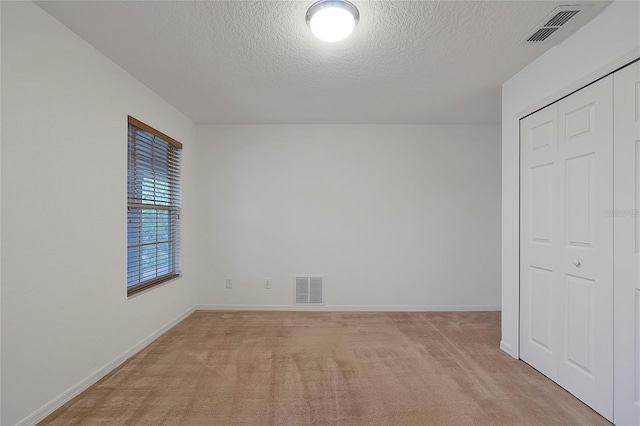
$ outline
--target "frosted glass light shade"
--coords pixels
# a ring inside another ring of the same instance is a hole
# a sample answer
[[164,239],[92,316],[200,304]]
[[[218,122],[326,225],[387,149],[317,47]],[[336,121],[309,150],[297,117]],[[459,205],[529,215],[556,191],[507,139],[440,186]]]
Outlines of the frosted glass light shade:
[[345,0],[322,0],[313,4],[307,12],[306,19],[309,26],[313,34],[320,39],[327,42],[336,42],[344,39],[352,33],[359,19],[359,13],[356,7],[351,3]]

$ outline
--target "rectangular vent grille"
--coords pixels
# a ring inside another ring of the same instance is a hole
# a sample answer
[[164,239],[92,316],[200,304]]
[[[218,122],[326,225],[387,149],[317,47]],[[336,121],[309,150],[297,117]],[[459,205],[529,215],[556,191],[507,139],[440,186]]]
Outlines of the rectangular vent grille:
[[[542,42],[549,38],[552,35],[580,12],[590,5],[573,5],[571,6],[560,6],[556,8],[529,33],[521,42],[534,43]],[[561,31],[566,35],[572,26],[569,25]]]
[[300,305],[323,305],[323,276],[313,275],[295,275],[295,304]]
[[558,29],[556,28],[544,28],[540,29],[530,37],[526,40],[529,42],[540,42],[545,40]]
[[560,27],[579,12],[578,10],[572,10],[570,11],[563,11],[558,13],[550,20],[543,27]]

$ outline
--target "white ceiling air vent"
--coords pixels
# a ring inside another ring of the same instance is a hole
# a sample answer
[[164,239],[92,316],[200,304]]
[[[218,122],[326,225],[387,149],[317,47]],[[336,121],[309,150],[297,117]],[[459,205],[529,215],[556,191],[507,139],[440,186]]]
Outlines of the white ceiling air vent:
[[[539,43],[546,40],[555,33],[568,22],[586,8],[590,5],[572,5],[570,6],[559,6],[549,15],[536,26],[520,43]],[[573,25],[569,25],[570,28]]]
[[295,275],[295,305],[323,305],[323,276],[315,275]]

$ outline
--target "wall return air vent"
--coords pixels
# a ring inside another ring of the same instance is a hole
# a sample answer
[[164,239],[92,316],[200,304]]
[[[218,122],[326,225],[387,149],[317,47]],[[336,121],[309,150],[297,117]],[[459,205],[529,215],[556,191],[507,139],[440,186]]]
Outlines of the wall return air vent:
[[324,281],[323,276],[317,275],[296,275],[295,280],[294,297],[296,305],[323,305],[323,299]]
[[559,30],[589,5],[574,5],[572,6],[559,6],[528,34],[520,43],[539,43],[544,41]]

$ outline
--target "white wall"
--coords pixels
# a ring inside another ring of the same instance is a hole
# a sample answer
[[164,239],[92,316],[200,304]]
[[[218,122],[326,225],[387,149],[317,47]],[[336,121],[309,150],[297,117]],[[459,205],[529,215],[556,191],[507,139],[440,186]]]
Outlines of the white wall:
[[518,266],[519,252],[518,232],[519,213],[518,208],[519,192],[519,149],[518,120],[523,116],[577,89],[582,85],[604,75],[634,58],[640,57],[640,1],[616,1],[593,20],[563,42],[548,51],[513,77],[503,85],[502,117],[502,340],[501,347],[513,356],[518,358],[518,304],[519,292]]
[[[500,236],[500,155],[499,126],[312,125],[198,126],[198,187],[205,204],[199,212],[198,223],[202,232],[199,244],[197,295],[198,304],[219,307],[291,307],[293,303],[293,274],[308,273],[326,275],[325,303],[327,309],[431,309],[435,308],[498,309],[500,302],[499,270]],[[272,278],[272,290],[264,290],[263,278]],[[226,278],[233,279],[234,289],[225,289]]]
[[1,171],[2,211],[2,425],[11,425],[25,418],[114,360],[147,337],[192,307],[195,303],[193,281],[189,275],[193,232],[188,227],[184,232],[185,254],[184,277],[128,300],[126,293],[126,208],[127,114],[134,116],[184,143],[185,168],[184,221],[190,224],[194,206],[192,199],[193,125],[188,119],[31,2],[2,2],[2,167]]

